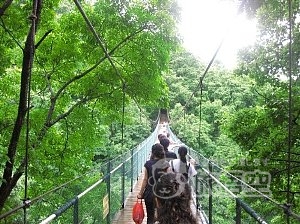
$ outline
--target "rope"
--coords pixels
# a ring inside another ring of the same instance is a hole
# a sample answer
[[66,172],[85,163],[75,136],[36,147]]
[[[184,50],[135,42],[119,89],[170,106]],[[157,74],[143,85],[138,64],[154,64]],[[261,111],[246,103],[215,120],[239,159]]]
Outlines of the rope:
[[120,79],[123,85],[126,83],[120,74],[118,70],[114,64],[109,53],[104,45],[103,41],[99,35],[97,33],[95,29],[90,21],[87,16],[83,9],[78,1],[79,0],[74,0],[74,4],[75,3],[77,7],[84,19],[91,31],[94,36],[102,49],[106,57]]
[[124,145],[124,127],[125,111],[125,99],[126,95],[125,88],[126,88],[125,84],[123,84],[122,93],[123,91],[122,102],[122,115],[121,130],[121,135],[122,135],[121,139],[122,143],[122,148]]
[[291,178],[290,179],[291,173],[291,153],[292,141],[291,137],[292,127],[292,9],[291,0],[288,0],[289,20],[289,83],[288,104],[288,117],[289,115],[288,122],[288,140],[287,161],[287,200],[286,205],[288,209],[286,218],[287,218],[287,224],[291,223],[290,222],[290,218],[289,210],[291,206]]
[[[30,200],[26,200],[23,204],[16,207],[6,213],[0,215],[0,220],[5,218],[21,209],[22,208],[27,207],[33,204],[42,199],[46,196],[66,186],[74,181],[82,178],[86,178],[87,175],[93,172],[98,172],[100,171],[102,166],[107,166],[107,163],[109,162],[107,162],[103,164],[100,164],[91,169],[87,172],[66,182],[61,185],[50,190]],[[124,161],[124,160],[126,153],[130,152],[131,151],[127,151],[123,153],[109,161],[110,163],[114,163],[115,161],[120,160]],[[154,135],[154,132],[151,134]],[[145,140],[148,141],[149,141],[149,139]],[[137,153],[138,153],[138,151],[134,152]]]
[[68,181],[38,196],[30,200],[29,199],[25,200],[23,204],[16,207],[6,213],[0,215],[0,220],[14,213],[23,208],[28,207],[33,204],[42,199],[46,196],[63,188],[69,184],[77,180],[82,178],[86,178],[87,175],[93,172],[98,172],[102,165],[106,165],[106,163],[95,167],[87,172]]
[[[214,54],[206,68],[202,76],[201,75],[198,83],[195,89],[192,93],[190,97],[187,101],[187,102],[184,107],[185,108],[187,107],[189,102],[191,102],[192,96],[193,98],[196,92],[197,92],[199,88],[202,88],[203,82],[204,79],[212,65],[218,53],[222,46],[231,27],[229,26],[228,26],[226,31],[217,48]],[[243,0],[240,5],[237,11],[236,16],[240,13],[245,3],[245,0]]]
[[[296,219],[300,221],[300,217],[299,215],[292,212],[291,208],[292,207],[287,204],[282,204],[278,202],[254,188],[252,186],[233,175],[220,166],[216,164],[216,163],[209,159],[208,159],[201,154],[196,152],[196,154],[200,155],[200,156],[208,162],[210,162],[213,166],[218,168],[219,170],[232,178],[236,180],[242,184],[250,189],[251,189],[252,192],[256,192],[257,193],[261,196],[275,205],[279,208],[280,208],[286,213]],[[202,170],[205,168],[201,167]]]
[[237,177],[233,175],[226,170],[221,166],[217,164],[211,160],[205,157],[202,154],[195,152],[208,162],[210,162],[212,165],[220,170],[220,172],[222,172],[238,181],[242,184],[248,187],[252,190],[254,191],[265,198],[266,199],[267,199],[277,205],[282,205],[271,198],[264,194],[259,191]]
[[29,142],[30,120],[30,107],[31,101],[30,103],[31,94],[30,96],[31,90],[31,78],[33,63],[35,47],[35,34],[36,30],[37,8],[38,0],[34,0],[36,1],[33,1],[32,9],[32,13],[29,18],[31,22],[30,39],[31,48],[30,49],[30,57],[29,74],[28,78],[27,95],[27,106],[26,125],[25,156],[24,179],[24,194],[23,205],[24,212],[23,223],[26,224],[27,222],[27,210],[26,210],[29,206],[30,203],[28,197],[28,171],[29,149]]

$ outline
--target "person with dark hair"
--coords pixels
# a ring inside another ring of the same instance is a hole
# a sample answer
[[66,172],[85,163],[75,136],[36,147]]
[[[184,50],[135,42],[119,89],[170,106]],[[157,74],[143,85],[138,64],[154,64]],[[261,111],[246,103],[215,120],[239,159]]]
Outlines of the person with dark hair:
[[169,161],[175,159],[177,159],[177,157],[176,153],[169,151],[168,149],[170,142],[168,138],[163,138],[160,140],[160,144],[163,145],[165,153],[166,160]]
[[150,160],[146,161],[144,165],[144,177],[140,191],[137,196],[137,198],[144,198],[146,207],[147,217],[147,224],[152,224],[154,223],[155,213],[155,205],[153,193],[153,187],[154,185],[162,174],[166,172],[170,166],[168,162],[165,159],[165,154],[163,146],[159,143],[152,145],[152,148]]
[[180,146],[178,150],[179,159],[175,159],[171,161],[170,160],[170,165],[173,172],[180,173],[182,173],[185,177],[188,182],[188,180],[189,178],[194,176],[198,173],[197,172],[194,167],[190,162],[188,162],[186,158],[187,154],[187,148],[184,146]]
[[157,135],[159,136],[157,137],[159,142],[160,142],[160,140],[167,137],[167,136],[161,133]]
[[178,173],[166,173],[160,177],[154,187],[154,195],[156,196],[157,208],[157,220],[159,224],[197,224],[198,222],[196,218],[191,209],[191,189],[189,185],[185,180],[185,178],[182,174]]
[[166,136],[169,140],[170,141],[168,149],[172,151],[174,151],[174,147],[176,147],[180,145],[180,144],[177,143],[173,141],[169,132],[168,131]]

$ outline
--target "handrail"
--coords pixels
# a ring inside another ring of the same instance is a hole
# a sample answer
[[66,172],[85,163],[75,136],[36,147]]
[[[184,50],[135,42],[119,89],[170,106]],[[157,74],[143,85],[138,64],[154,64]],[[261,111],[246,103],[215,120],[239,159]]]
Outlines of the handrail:
[[[227,192],[230,196],[236,200],[236,211],[240,211],[240,207],[242,208],[252,217],[258,222],[262,224],[267,224],[267,222],[262,219],[253,209],[244,202],[235,194],[228,188],[217,178],[213,175],[211,174],[212,172],[211,167],[209,171],[202,167],[200,167],[207,175],[208,176],[216,183]],[[212,223],[212,210],[211,212],[212,204],[212,200],[209,201],[210,206],[209,217],[209,223]],[[236,217],[236,223],[239,224],[241,223],[241,213],[239,212],[237,212]],[[210,182],[209,187],[210,191],[212,189],[212,185]],[[198,179],[196,176],[196,181],[198,181]],[[212,196],[212,191],[211,194],[208,196]]]
[[[103,177],[90,187],[85,190],[81,193],[76,196],[70,201],[61,207],[52,214],[42,221],[41,220],[40,224],[45,224],[49,223],[63,214],[67,210],[74,205],[73,218],[73,223],[79,223],[78,211],[78,207],[79,199],[83,196],[88,193],[95,188],[105,181],[110,182],[111,176],[121,170],[123,170],[121,180],[122,178],[122,185],[124,185],[124,167],[127,162],[131,161],[131,172],[134,166],[133,162],[133,158],[141,154],[142,156],[138,162],[137,167],[138,172],[137,173],[142,171],[143,165],[148,157],[151,147],[156,140],[157,136],[158,125],[150,136],[138,146],[136,151],[132,150],[131,155],[122,162],[115,167],[109,170],[109,172]],[[108,211],[107,218],[107,223],[110,223],[111,219],[115,214],[110,214],[112,211]],[[119,207],[121,208],[124,207],[125,193],[123,188],[122,201]],[[109,195],[108,198],[108,204],[111,205],[111,199]],[[131,173],[131,180],[135,179],[134,178],[134,173]],[[111,186],[108,186],[108,191],[111,191]],[[132,185],[130,191],[132,191],[133,187]],[[108,209],[110,210],[110,205]],[[133,184],[131,181],[131,185]],[[124,186],[121,187],[124,188]]]
[[[290,216],[299,221],[300,220],[300,216],[289,210],[283,205],[277,202],[269,196],[262,193],[250,185],[246,183],[237,177],[228,172],[219,166],[215,163],[189,147],[180,141],[180,139],[171,131],[170,127],[167,127],[169,133],[171,138],[179,145],[185,145],[188,149],[189,155],[189,159],[193,159],[196,160],[195,156],[201,157],[201,160],[205,160],[208,164],[209,170],[205,169],[200,163],[197,165],[198,173],[201,169],[205,175],[209,178],[208,182],[209,192],[209,215],[208,220],[205,214],[206,223],[212,223],[212,199],[213,191],[212,184],[211,180],[227,192],[236,202],[236,224],[241,224],[241,208],[254,219],[259,223],[266,224],[267,222],[263,220],[263,218],[259,215],[246,203],[221,182],[218,178],[214,176],[212,170],[212,166],[216,167],[221,170],[228,176],[234,179],[240,183],[240,185],[244,186],[250,189],[251,191],[256,193],[267,201],[271,202]],[[196,190],[197,195],[198,186],[204,179],[199,179],[199,175],[196,175],[195,180],[196,181],[192,181],[193,186]],[[196,197],[194,202],[197,206],[198,210],[200,205],[199,204],[198,197]]]
[[[158,124],[154,131],[150,134],[148,138],[134,148],[103,164],[101,170],[105,164],[106,168],[106,172],[102,170],[103,175],[92,185],[77,195],[46,218],[45,218],[39,223],[48,223],[61,216],[66,211],[73,206],[73,223],[78,223],[79,217],[78,218],[79,205],[78,203],[81,198],[86,198],[84,196],[93,191],[101,191],[106,184],[106,191],[108,196],[105,200],[108,198],[108,206],[110,210],[107,216],[107,222],[110,222],[111,218],[115,215],[114,213],[119,211],[119,209],[124,207],[125,199],[125,195],[132,191],[133,187],[136,183],[141,172],[144,164],[148,158],[152,146],[155,142],[157,138]],[[28,202],[26,201],[21,205],[0,216],[0,220],[7,218],[17,213],[22,208],[31,206],[33,210],[33,205],[37,202],[43,200],[44,202],[44,197],[51,193],[57,192],[60,189],[64,188],[67,184],[72,182],[72,180],[47,192],[36,198],[31,200]],[[123,190],[118,200],[112,199],[114,195],[109,191],[113,190],[113,187],[118,187]],[[83,175],[74,179],[78,181],[82,176],[86,176],[84,173]],[[109,185],[110,181],[113,186],[112,189]],[[119,205],[115,205],[115,201],[118,201]],[[112,206],[118,206],[117,209]],[[99,167],[97,171],[99,174]],[[117,181],[113,180],[114,177]]]
[[[20,205],[14,208],[7,212],[0,215],[0,220],[1,220],[15,213],[21,209],[27,207],[31,207],[29,206],[33,205],[40,200],[41,200],[46,196],[59,190],[71,183],[75,181],[76,180],[78,180],[86,175],[87,174],[82,174],[82,175],[75,177],[75,178],[64,183],[34,198],[23,201],[23,204]],[[95,170],[95,168],[92,169]],[[91,172],[90,170],[89,172]]]
[[[223,169],[215,163],[184,144],[175,136],[168,125],[163,124],[158,124],[155,129],[149,137],[135,148],[111,160],[106,163],[107,169],[100,178],[90,186],[61,206],[57,210],[47,217],[40,221],[40,224],[46,224],[60,217],[65,219],[67,218],[69,224],[72,217],[74,223],[80,223],[84,219],[80,216],[79,211],[83,211],[83,207],[85,204],[83,200],[91,195],[93,197],[92,201],[95,201],[94,197],[96,196],[96,202],[100,199],[103,203],[103,207],[97,211],[98,220],[102,223],[104,218],[108,224],[123,207],[124,208],[126,195],[133,191],[133,186],[135,185],[145,163],[149,156],[151,147],[157,140],[157,136],[160,126],[165,127],[170,134],[170,138],[180,145],[185,145],[189,150],[189,159],[193,159],[198,162],[197,166],[198,174],[191,179],[191,184],[197,196],[193,198],[194,203],[200,213],[199,217],[201,218],[203,224],[212,223],[212,219],[213,213],[212,209],[213,199],[218,196],[214,190],[213,184],[221,187],[235,202],[235,224],[241,224],[242,216],[242,209],[253,219],[262,224],[268,223],[259,215],[251,207],[224,184],[214,172],[213,167],[217,168],[229,176],[236,179],[243,185],[252,189],[253,188]],[[203,176],[207,177],[206,184],[208,187],[208,216],[206,213],[199,201],[199,188],[204,181]],[[206,161],[208,168],[206,168],[199,161]],[[71,208],[73,208],[73,214],[65,213]],[[291,212],[290,215],[297,219],[297,215]],[[104,215],[98,214],[100,210],[105,211]],[[272,202],[273,200],[266,196],[265,198]],[[89,209],[93,208],[90,204],[88,204]],[[86,213],[92,212],[90,209]],[[130,190],[126,190],[129,186]],[[94,192],[102,192],[101,194]],[[96,204],[102,204],[98,202]],[[88,214],[83,214],[87,216]]]
[[[191,156],[191,152],[198,155],[202,157],[208,161],[209,169],[209,170],[206,169],[200,165],[198,165],[198,169],[199,167],[209,178],[208,182],[209,188],[209,216],[208,220],[205,221],[208,223],[212,223],[212,193],[213,195],[212,189],[213,191],[212,184],[212,180],[216,183],[227,192],[230,196],[236,200],[236,224],[240,224],[241,223],[241,219],[240,208],[242,208],[252,217],[257,221],[262,224],[267,224],[259,215],[244,202],[235,194],[227,187],[216,177],[212,174],[212,162],[203,156],[199,153],[195,151],[181,142],[177,136],[171,131],[170,127],[167,127],[170,134],[170,137],[174,139],[177,144],[185,145],[189,150],[189,156],[188,154],[189,159],[194,159],[195,161],[195,158]],[[198,193],[198,186],[199,182],[204,180],[198,178],[198,174],[195,176],[196,182],[192,182],[196,191],[196,195]],[[195,202],[197,206],[198,210],[199,208],[198,197],[196,196],[196,200]]]

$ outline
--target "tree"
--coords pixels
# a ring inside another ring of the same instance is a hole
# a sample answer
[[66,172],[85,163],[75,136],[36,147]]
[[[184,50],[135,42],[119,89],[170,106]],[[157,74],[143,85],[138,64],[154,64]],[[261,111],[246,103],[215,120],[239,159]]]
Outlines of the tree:
[[[217,64],[209,70],[203,80],[203,74],[205,70],[205,66],[189,53],[183,50],[173,55],[170,65],[170,73],[166,74],[166,80],[170,89],[170,110],[172,125],[177,135],[188,145],[193,148],[198,150],[206,156],[213,158],[215,154],[219,158],[217,143],[221,143],[228,146],[227,150],[231,150],[229,146],[233,144],[231,140],[227,138],[228,142],[225,143],[226,136],[221,129],[224,121],[225,123],[225,115],[233,113],[237,110],[246,106],[252,106],[255,101],[252,91],[252,82],[250,78],[244,76],[239,77],[225,70],[221,65]],[[202,86],[199,84],[202,77]],[[221,141],[217,140],[222,137]]]
[[[257,101],[255,107],[246,108],[236,113],[228,123],[230,136],[242,147],[248,161],[252,161],[256,159],[260,162],[256,168],[268,172],[272,175],[272,181],[271,186],[274,198],[281,203],[291,203],[293,212],[299,212],[299,203],[297,195],[299,191],[299,162],[298,158],[299,152],[299,136],[300,130],[298,125],[300,108],[299,100],[297,96],[299,91],[299,68],[298,63],[300,54],[299,47],[296,43],[299,41],[299,21],[295,18],[299,17],[299,1],[293,1],[292,6],[291,25],[289,19],[289,11],[288,6],[285,2],[271,1],[265,1],[259,9],[256,16],[259,24],[259,33],[258,40],[255,46],[242,51],[240,55],[241,60],[240,65],[236,72],[239,75],[248,76],[254,79],[256,83],[254,89],[257,96]],[[289,33],[290,24],[292,27],[292,35],[290,40]],[[246,169],[252,169],[256,167],[251,166]],[[289,47],[293,50],[289,53]]]
[[[0,47],[5,53],[1,59],[1,92],[5,92],[1,99],[1,154],[8,155],[0,158],[3,175],[0,188],[0,210],[2,209],[9,196],[24,173],[26,165],[25,147],[29,148],[31,175],[38,181],[43,180],[43,189],[49,188],[75,176],[77,172],[88,169],[91,165],[95,149],[103,144],[105,137],[101,136],[105,130],[102,125],[109,125],[114,121],[122,121],[122,107],[134,101],[138,104],[159,107],[164,105],[161,100],[166,87],[161,74],[167,67],[170,50],[176,49],[177,41],[175,29],[175,15],[171,15],[176,8],[172,1],[168,1],[145,4],[141,1],[130,2],[102,1],[94,4],[88,3],[82,6],[76,0],[77,6],[58,1],[44,2],[37,0],[33,4],[29,1],[5,1],[0,9],[1,23],[0,34],[3,40]],[[30,12],[32,7],[31,24],[27,24],[26,17]],[[32,184],[32,194],[37,194],[37,185]],[[28,129],[30,135],[29,144],[26,143],[26,133]],[[17,101],[17,107],[11,106]]]

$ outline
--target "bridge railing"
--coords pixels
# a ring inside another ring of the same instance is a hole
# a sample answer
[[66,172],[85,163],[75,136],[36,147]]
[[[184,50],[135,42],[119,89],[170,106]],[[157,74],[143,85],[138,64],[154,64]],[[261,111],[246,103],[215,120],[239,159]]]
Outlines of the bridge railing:
[[[80,223],[84,220],[90,220],[97,223],[110,223],[118,212],[124,207],[125,200],[127,196],[133,189],[142,170],[143,166],[149,155],[152,146],[156,140],[157,137],[156,130],[143,142],[133,149],[106,163],[106,167],[107,171],[103,177],[99,179],[96,183],[81,193],[79,194],[48,217],[40,222],[41,224],[47,223],[62,216],[71,207],[73,207],[72,221],[67,223]],[[97,212],[91,214],[90,212],[85,210],[84,214],[79,214],[81,206],[86,206],[91,210],[96,208]],[[98,205],[90,206],[92,201],[96,201]],[[86,203],[83,203],[83,196],[90,199],[85,200]],[[93,191],[97,192],[99,193],[91,193]],[[85,218],[92,215],[93,217]]]
[[[195,160],[197,170],[198,174],[190,180],[195,193],[194,201],[200,214],[203,223],[237,223],[235,224],[246,223],[248,224],[253,223],[299,223],[300,219],[299,215],[295,214],[284,205],[277,202],[271,198],[272,193],[269,187],[270,181],[270,176],[267,172],[251,171],[247,172],[237,171],[228,172],[221,167],[198,152],[190,148],[180,141],[168,127],[169,135],[177,144],[187,146],[189,153],[189,158]],[[245,184],[244,180],[247,175],[254,185]],[[264,212],[262,217],[257,211]],[[241,175],[244,179],[240,179]]]
[[[57,206],[44,201],[38,206],[42,213],[43,206],[57,207],[56,211],[49,215],[40,215],[38,219],[31,216],[30,211],[33,207],[31,202],[31,207],[27,210],[29,218],[29,223],[48,223],[52,222],[61,223],[111,223],[112,220],[124,205],[126,197],[132,190],[143,168],[144,163],[148,158],[152,145],[156,142],[158,129],[157,127],[152,134],[143,142],[135,148],[113,159],[102,166],[98,176],[91,185],[80,193],[73,196],[68,197],[71,192],[66,190],[64,197],[69,198],[67,203]],[[226,172],[219,166],[191,148],[189,148],[189,156],[196,161],[198,173],[191,181],[195,193],[194,202],[199,210],[203,223],[248,223],[268,223],[256,212],[258,207],[266,205],[263,203],[249,206],[250,200],[239,193],[230,187],[232,182],[238,183],[239,190],[247,188],[256,193],[264,200],[273,201],[269,198],[261,195],[252,188],[238,179]],[[264,214],[264,218],[268,217],[269,223],[283,223],[278,215],[283,209],[279,206],[270,207],[270,214]],[[299,217],[287,210],[293,223],[299,223]],[[173,133],[169,130],[172,139],[178,143],[183,144]],[[227,222],[218,219],[220,213],[227,218]],[[13,223],[5,219],[5,214],[0,216],[0,220],[4,219],[4,223]],[[276,219],[280,221],[276,222]]]
[[[0,223],[77,223],[110,223],[118,212],[124,207],[125,200],[134,187],[142,171],[144,163],[148,159],[151,149],[157,138],[157,134],[158,126],[150,136],[136,147],[101,165],[94,173],[84,176],[85,178],[79,179],[70,186],[66,184],[58,187],[39,197],[28,201],[28,208],[23,204],[17,208],[6,213],[0,215]],[[88,178],[88,187],[83,190],[79,191],[81,193],[71,195],[74,192],[78,192],[83,183]],[[51,214],[45,214],[45,210],[49,211],[49,207],[55,211]],[[22,214],[22,207],[26,213],[23,221]],[[54,204],[60,201],[65,201],[61,204]]]
[[[151,148],[157,137],[157,127],[152,134],[144,141],[135,148],[106,163],[106,167],[107,171],[103,177],[98,180],[95,184],[76,196],[45,219],[40,222],[42,224],[48,223],[55,219],[62,218],[63,214],[66,213],[69,208],[73,207],[72,215],[68,215],[74,220],[68,220],[68,223],[81,223],[85,219],[84,223],[86,223],[88,219],[94,223],[110,223],[118,212],[124,207],[125,200],[129,193],[132,192],[133,188],[137,181],[139,176],[142,171],[144,163],[148,159]],[[84,209],[84,214],[80,214],[81,208],[84,206],[90,209],[88,211]],[[90,202],[97,202],[95,206],[91,206]],[[94,209],[98,212],[93,213],[89,212]],[[86,199],[83,198],[85,195]]]

